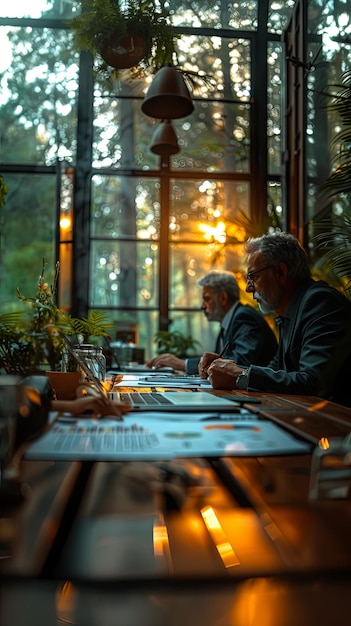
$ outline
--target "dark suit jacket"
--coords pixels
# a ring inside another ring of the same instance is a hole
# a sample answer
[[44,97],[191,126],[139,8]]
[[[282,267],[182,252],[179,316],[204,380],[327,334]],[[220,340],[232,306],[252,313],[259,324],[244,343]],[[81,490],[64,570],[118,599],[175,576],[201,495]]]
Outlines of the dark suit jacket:
[[[224,354],[223,358],[231,359],[240,365],[244,366],[248,366],[253,363],[260,365],[266,365],[273,357],[277,349],[277,343],[275,335],[261,314],[251,306],[238,303],[233,312],[232,318],[223,339],[224,345],[229,341],[230,345]],[[187,373],[194,374],[198,372],[199,357],[187,359]]]
[[306,395],[317,395],[351,407],[351,302],[337,290],[331,287],[323,281],[308,280],[301,285],[290,304],[284,317],[276,319],[280,330],[279,346],[276,356],[267,367],[258,367],[254,365],[250,368],[249,383],[249,390]]

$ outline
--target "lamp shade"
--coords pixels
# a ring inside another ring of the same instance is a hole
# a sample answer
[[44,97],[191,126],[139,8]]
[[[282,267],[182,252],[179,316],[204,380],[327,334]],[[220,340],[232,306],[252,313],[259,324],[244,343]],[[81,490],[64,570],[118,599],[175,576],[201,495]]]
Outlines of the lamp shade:
[[162,120],[158,125],[155,130],[152,139],[150,150],[154,153],[164,157],[169,156],[173,154],[177,154],[180,150],[178,143],[176,134],[170,120]]
[[172,66],[163,66],[156,74],[147,92],[141,107],[143,113],[151,117],[158,119],[166,120],[182,118],[189,115],[193,112],[194,108],[190,93],[185,83],[184,78],[181,72]]

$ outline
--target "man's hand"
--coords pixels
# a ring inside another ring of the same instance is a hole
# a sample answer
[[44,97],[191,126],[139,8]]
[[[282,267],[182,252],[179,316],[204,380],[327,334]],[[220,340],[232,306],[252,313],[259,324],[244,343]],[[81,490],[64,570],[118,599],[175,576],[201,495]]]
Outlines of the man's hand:
[[95,417],[99,418],[105,416],[112,416],[121,420],[124,414],[131,410],[131,405],[110,400],[106,401],[101,397],[92,394],[88,394],[71,401],[52,400],[52,410],[62,413],[64,412],[71,413],[72,416],[82,415],[88,413]]
[[222,359],[215,359],[207,370],[209,379],[214,389],[229,390],[236,389],[236,379],[242,372],[243,368],[238,366],[237,364],[230,360]]
[[153,368],[157,369],[163,367],[171,367],[176,370],[185,371],[185,361],[169,353],[165,353],[157,356],[150,360],[146,363],[147,367]]
[[206,379],[208,374],[208,368],[214,360],[218,359],[219,354],[210,352],[204,352],[200,360],[198,367],[198,372],[200,377],[204,379]]

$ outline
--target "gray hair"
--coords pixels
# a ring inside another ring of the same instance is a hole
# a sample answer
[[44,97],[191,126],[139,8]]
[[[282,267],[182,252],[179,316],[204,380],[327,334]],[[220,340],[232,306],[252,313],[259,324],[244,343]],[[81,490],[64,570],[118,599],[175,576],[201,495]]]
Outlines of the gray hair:
[[239,288],[235,277],[233,273],[229,271],[222,271],[212,270],[203,277],[197,281],[197,284],[202,287],[211,287],[216,295],[220,294],[223,290],[227,293],[229,300],[234,303],[239,299]]
[[299,281],[311,276],[309,261],[306,252],[295,237],[289,233],[281,232],[276,232],[271,234],[266,234],[257,238],[249,238],[245,245],[245,250],[248,255],[253,254],[258,252],[262,253],[264,260],[267,265],[276,265],[282,262],[286,264],[289,276]]

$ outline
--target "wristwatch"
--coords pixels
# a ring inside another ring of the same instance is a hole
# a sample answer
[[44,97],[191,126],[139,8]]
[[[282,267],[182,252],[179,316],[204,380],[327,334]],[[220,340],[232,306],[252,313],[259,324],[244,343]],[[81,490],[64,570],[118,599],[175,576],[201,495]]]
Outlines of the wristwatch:
[[241,373],[236,379],[236,387],[241,390],[247,390],[248,382],[248,369],[243,369]]

